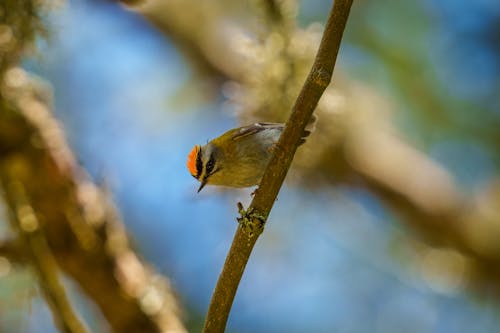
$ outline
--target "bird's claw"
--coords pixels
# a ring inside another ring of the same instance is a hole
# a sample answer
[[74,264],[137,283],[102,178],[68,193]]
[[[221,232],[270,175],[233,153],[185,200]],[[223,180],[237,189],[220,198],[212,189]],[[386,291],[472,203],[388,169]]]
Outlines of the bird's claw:
[[240,216],[237,218],[240,228],[251,238],[257,236],[261,234],[264,228],[265,221],[265,217],[252,207],[247,210],[245,210],[242,204],[239,201],[237,205]]

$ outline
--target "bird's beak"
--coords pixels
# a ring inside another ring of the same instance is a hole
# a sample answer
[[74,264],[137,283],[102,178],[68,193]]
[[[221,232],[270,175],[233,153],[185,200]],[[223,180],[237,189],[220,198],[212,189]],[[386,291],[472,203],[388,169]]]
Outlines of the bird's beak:
[[199,188],[197,192],[199,193],[205,186],[207,183],[207,181],[206,180],[202,180]]

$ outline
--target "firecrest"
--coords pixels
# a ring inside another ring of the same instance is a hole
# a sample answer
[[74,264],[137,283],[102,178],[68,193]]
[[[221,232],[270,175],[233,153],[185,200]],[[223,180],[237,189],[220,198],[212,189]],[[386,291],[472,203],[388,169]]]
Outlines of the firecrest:
[[[201,183],[198,190],[199,193],[206,184],[233,187],[250,187],[259,183],[270,159],[274,148],[284,128],[284,124],[260,122],[254,124],[229,130],[220,136],[210,141],[204,146],[196,145],[188,155],[187,167],[192,176]],[[300,143],[304,143],[311,130],[306,129]]]

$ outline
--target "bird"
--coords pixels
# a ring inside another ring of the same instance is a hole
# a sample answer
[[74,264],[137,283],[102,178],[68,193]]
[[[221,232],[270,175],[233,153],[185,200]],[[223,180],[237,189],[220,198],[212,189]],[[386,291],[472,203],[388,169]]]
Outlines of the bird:
[[[195,145],[188,155],[187,168],[191,175],[200,182],[198,193],[208,184],[237,188],[249,187],[258,185],[271,158],[274,149],[285,127],[283,123],[259,122],[250,125],[234,128],[213,139],[203,146]],[[305,131],[299,144],[303,144],[314,128],[315,119],[312,119]]]

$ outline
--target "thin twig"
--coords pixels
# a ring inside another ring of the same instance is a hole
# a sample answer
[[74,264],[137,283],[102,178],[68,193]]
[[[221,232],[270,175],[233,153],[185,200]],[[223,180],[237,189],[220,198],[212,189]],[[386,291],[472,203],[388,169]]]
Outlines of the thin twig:
[[[260,185],[252,202],[247,212],[253,212],[253,216],[259,216],[252,221],[257,224],[265,223],[283,182],[293,158],[304,130],[323,92],[330,82],[344,30],[353,0],[336,0],[330,13],[314,64],[296,101],[289,119],[277,145],[273,156],[266,170]],[[250,235],[241,228],[238,228],[213,294],[209,307],[203,330],[204,333],[219,333],[224,331],[237,288],[252,250],[260,232]],[[242,214],[242,218],[249,217]]]

